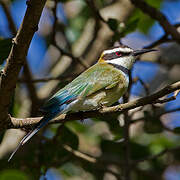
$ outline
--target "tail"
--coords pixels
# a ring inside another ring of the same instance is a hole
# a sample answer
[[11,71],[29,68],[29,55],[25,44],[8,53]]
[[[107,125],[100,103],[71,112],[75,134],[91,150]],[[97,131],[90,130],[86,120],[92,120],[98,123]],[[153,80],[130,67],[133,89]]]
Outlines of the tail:
[[35,126],[34,130],[31,131],[25,135],[16,148],[12,153],[9,158],[8,161],[9,162],[20,147],[22,146],[30,139],[43,127],[52,119],[56,116],[52,115],[54,116],[50,115],[52,116],[44,116],[40,122]]

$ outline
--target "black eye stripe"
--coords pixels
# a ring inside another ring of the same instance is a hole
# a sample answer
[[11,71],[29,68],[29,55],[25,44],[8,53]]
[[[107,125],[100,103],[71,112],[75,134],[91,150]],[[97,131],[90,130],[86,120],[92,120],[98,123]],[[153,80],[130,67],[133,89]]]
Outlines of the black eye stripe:
[[115,59],[119,57],[122,57],[127,56],[131,53],[129,52],[125,53],[123,52],[117,51],[112,53],[106,54],[104,54],[103,59],[106,60],[110,60]]

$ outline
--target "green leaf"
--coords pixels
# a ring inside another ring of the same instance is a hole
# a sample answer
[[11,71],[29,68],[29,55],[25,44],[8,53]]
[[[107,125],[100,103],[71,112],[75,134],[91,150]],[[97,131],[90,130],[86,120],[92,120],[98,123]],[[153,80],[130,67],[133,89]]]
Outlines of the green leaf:
[[[73,148],[73,149],[77,149],[78,147],[78,138],[70,129],[65,126],[61,128],[60,134],[56,135],[57,136],[56,145],[54,141],[50,140],[45,142],[46,143],[41,144],[42,151],[40,157],[40,161],[45,167],[48,166],[49,162],[55,160],[67,157],[70,155],[68,151],[63,148],[64,143],[65,144]],[[56,150],[54,149],[55,147],[56,149]]]
[[131,150],[132,148],[131,154],[131,158],[134,160],[136,160],[148,157],[149,155],[150,157],[151,152],[150,154],[149,147],[144,145],[133,142],[131,142],[130,144]]
[[[129,19],[128,21],[132,21],[136,19],[139,19],[137,27],[139,31],[145,34],[147,34],[152,26],[155,22],[155,20],[151,18],[139,9],[135,9],[133,13]],[[158,9],[160,8],[162,1],[163,0],[147,0],[146,2],[150,5]]]
[[21,171],[13,169],[10,169],[2,171],[0,173],[0,180],[13,180],[11,179],[16,180],[28,180],[29,179],[28,176]]
[[147,3],[152,6],[159,9],[162,2],[162,0],[146,0]]
[[150,114],[149,112],[145,111],[144,112],[144,119],[145,117],[144,126],[144,131],[147,133],[152,134],[157,133],[161,133],[163,131],[163,127],[161,122],[159,118]]
[[109,26],[112,31],[116,31],[118,27],[119,23],[116,19],[110,18],[109,18],[107,23],[108,23]]
[[101,145],[100,143],[102,153],[102,157],[103,155],[108,157],[109,156],[116,158],[118,157],[119,159],[123,159],[123,156],[122,155],[124,154],[123,149],[123,143],[116,143],[112,141],[108,140],[102,140]]
[[9,39],[0,39],[0,66],[8,56],[10,52],[12,43],[12,39],[8,38]]
[[80,8],[80,12],[75,16],[72,17],[68,19],[68,26],[66,26],[65,31],[66,35],[68,39],[71,43],[75,42],[81,35],[83,30],[84,30],[84,26],[85,27],[88,20],[92,15],[92,11],[90,9],[84,1],[80,1],[80,5],[78,5],[82,8]]
[[[107,140],[103,140],[101,143],[101,150],[103,154],[102,155],[116,158],[123,159],[124,151],[124,143],[116,143],[112,141]],[[132,149],[131,154],[131,158],[135,160],[139,159],[144,158],[150,155],[150,150],[149,152],[148,146],[143,145],[133,142],[129,142],[129,147]]]
[[84,125],[83,122],[81,123],[77,121],[72,121],[68,123],[67,126],[74,129],[76,132],[80,133],[84,133],[84,134],[88,133],[89,129],[89,127]]
[[77,149],[78,147],[79,142],[78,139],[77,135],[68,128],[65,126],[62,128],[61,134],[59,134],[58,141],[59,139],[60,143],[69,145],[70,146],[74,149]]
[[121,37],[123,37],[128,34],[136,30],[137,26],[138,26],[139,18],[135,18],[137,19],[130,19],[126,24],[124,29],[123,27],[123,30],[121,32]]
[[180,134],[180,127],[177,127],[173,129],[174,133]]
[[123,136],[123,127],[121,127],[119,123],[118,118],[119,115],[115,113],[113,114],[107,114],[103,116],[99,117],[95,119],[94,117],[93,120],[104,121],[106,122],[109,128],[109,129],[114,136],[114,140],[118,140],[122,138]]

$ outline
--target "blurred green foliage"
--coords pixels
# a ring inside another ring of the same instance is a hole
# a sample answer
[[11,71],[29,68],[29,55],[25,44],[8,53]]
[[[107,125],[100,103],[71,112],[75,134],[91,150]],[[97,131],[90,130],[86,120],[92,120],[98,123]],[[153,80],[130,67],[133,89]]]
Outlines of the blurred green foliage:
[[[129,21],[137,20],[138,18],[138,25],[137,27],[139,31],[145,34],[147,34],[149,30],[155,22],[154,20],[147,15],[142,12],[141,10],[137,9],[135,9],[132,16],[130,16]],[[146,0],[147,3],[152,6],[158,9],[160,8],[162,1],[163,0]]]
[[8,56],[11,48],[12,43],[12,39],[8,39],[10,38],[6,39],[0,38],[0,66]]
[[28,176],[24,173],[22,171],[11,169],[6,170],[0,171],[0,180],[12,180],[10,179],[17,180],[29,180]]

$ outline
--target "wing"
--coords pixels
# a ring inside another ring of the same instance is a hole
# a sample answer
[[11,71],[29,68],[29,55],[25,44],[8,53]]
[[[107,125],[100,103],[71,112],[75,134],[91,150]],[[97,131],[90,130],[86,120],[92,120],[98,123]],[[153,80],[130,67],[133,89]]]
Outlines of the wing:
[[70,103],[75,100],[79,98],[84,98],[91,95],[96,92],[102,89],[110,89],[116,86],[123,79],[123,75],[118,70],[114,68],[110,65],[106,63],[98,63],[93,66],[84,72],[75,79],[70,83],[60,90],[50,99],[49,99],[43,107],[42,110],[46,112],[54,113],[58,111],[59,112],[63,111],[67,106]]

